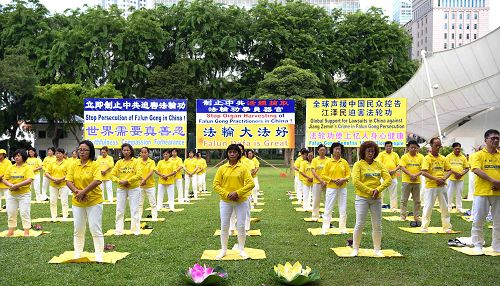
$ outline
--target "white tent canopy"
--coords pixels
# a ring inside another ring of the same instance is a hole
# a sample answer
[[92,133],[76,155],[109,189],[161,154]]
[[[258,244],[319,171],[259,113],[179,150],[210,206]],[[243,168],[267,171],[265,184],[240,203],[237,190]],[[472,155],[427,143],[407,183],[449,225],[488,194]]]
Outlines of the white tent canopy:
[[[500,112],[500,62],[500,27],[482,38],[465,46],[437,53],[427,58],[431,85],[434,86],[433,92],[442,133],[448,134],[458,127],[478,114],[491,108],[492,112]],[[425,68],[422,64],[415,75],[400,89],[389,97],[402,98],[407,98],[408,102],[407,127],[407,132],[415,134],[427,140],[438,135],[438,131],[431,101]],[[500,126],[500,122],[494,125]]]

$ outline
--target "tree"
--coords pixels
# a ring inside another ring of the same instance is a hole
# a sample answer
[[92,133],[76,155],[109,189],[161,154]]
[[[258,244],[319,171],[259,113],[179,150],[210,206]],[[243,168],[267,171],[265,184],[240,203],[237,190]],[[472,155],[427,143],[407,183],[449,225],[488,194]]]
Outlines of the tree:
[[18,121],[25,119],[29,113],[29,108],[24,107],[24,102],[33,98],[36,91],[35,86],[37,81],[33,66],[25,55],[8,55],[0,61],[0,134],[7,134],[13,147],[19,127]]

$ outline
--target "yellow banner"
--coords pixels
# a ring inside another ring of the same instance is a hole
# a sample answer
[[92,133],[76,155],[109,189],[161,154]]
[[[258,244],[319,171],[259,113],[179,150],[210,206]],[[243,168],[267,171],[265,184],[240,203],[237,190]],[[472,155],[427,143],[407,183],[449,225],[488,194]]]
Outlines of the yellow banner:
[[406,98],[351,98],[347,99],[307,99],[306,106],[306,132],[305,145],[308,147],[317,147],[320,143],[329,147],[334,142],[339,142],[348,147],[359,147],[362,142],[370,140],[375,142],[380,146],[384,146],[384,142],[388,141],[392,141],[394,147],[404,147],[406,143],[406,128],[407,120],[406,107],[407,103]]

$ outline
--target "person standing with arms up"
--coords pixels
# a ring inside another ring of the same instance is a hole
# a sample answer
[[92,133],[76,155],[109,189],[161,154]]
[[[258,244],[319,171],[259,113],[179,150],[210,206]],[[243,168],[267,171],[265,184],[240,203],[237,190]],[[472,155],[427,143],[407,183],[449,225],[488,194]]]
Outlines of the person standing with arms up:
[[105,201],[105,192],[107,195],[107,201],[111,203],[113,202],[113,193],[112,180],[111,182],[112,177],[111,172],[114,166],[114,162],[113,158],[109,154],[109,150],[107,146],[101,147],[101,156],[98,157],[97,162],[100,167],[102,178],[102,185],[100,186],[103,193],[103,198]]
[[93,239],[96,262],[103,262],[104,246],[104,239],[102,229],[103,199],[100,187],[102,175],[100,171],[99,164],[95,161],[95,148],[91,141],[85,140],[79,143],[78,151],[80,159],[71,165],[67,174],[66,180],[66,184],[73,194],[72,199],[72,207],[74,219],[74,259],[81,258],[84,248],[85,236],[87,221]]
[[473,220],[471,232],[473,246],[476,254],[483,254],[482,244],[484,240],[484,232],[483,234],[484,223],[490,209],[491,211],[493,223],[492,238],[492,248],[494,252],[500,253],[500,153],[499,148],[500,134],[499,130],[492,129],[485,131],[484,139],[487,146],[481,150],[475,153],[471,156],[471,168],[473,173],[478,176],[475,179],[474,195],[472,211]]
[[391,141],[387,141],[384,145],[385,150],[381,152],[376,159],[378,161],[382,163],[386,167],[390,174],[392,179],[391,184],[387,189],[387,193],[389,193],[390,199],[390,208],[395,212],[398,208],[398,196],[397,187],[398,183],[397,176],[397,172],[399,169],[399,161],[400,159],[398,154],[393,151],[393,144]]
[[452,209],[452,204],[454,196],[456,196],[455,199],[456,207],[459,212],[463,212],[462,203],[462,194],[464,183],[464,176],[469,170],[469,164],[467,158],[462,154],[461,149],[461,144],[457,142],[452,144],[453,152],[447,155],[446,159],[450,165],[452,174],[449,178],[448,183],[447,197],[448,199],[448,210],[451,211]]
[[416,222],[420,221],[420,214],[421,208],[420,193],[421,181],[420,177],[422,173],[421,171],[424,158],[422,154],[418,153],[419,147],[417,141],[409,141],[407,145],[408,152],[401,157],[400,164],[400,168],[403,173],[402,178],[401,210],[400,215],[401,220],[405,221],[408,213],[407,209],[408,200],[411,193],[413,201],[413,211],[414,219]]

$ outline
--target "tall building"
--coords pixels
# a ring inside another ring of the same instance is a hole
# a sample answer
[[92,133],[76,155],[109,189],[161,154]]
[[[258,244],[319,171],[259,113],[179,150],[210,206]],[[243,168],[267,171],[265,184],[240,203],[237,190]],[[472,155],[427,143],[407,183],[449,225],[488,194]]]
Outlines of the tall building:
[[393,20],[401,25],[403,25],[407,23],[412,20],[412,1],[410,0],[394,0],[393,3]]
[[430,53],[456,48],[469,43],[487,34],[489,30],[489,20],[490,0],[413,0],[412,5],[412,22],[405,26],[413,39],[411,53],[411,57],[415,59],[420,57],[420,51],[425,50]]
[[[360,0],[304,0],[302,1],[310,4],[321,7],[328,11],[329,13],[334,9],[341,9],[345,13],[353,13],[360,10]],[[234,5],[248,10],[258,4],[258,0],[214,0],[215,2],[220,3],[226,5]],[[156,5],[163,5],[170,6],[175,4],[179,2],[179,0],[154,0]],[[277,0],[277,2],[286,3],[286,0]]]
[[115,5],[120,9],[124,10],[124,16],[126,17],[132,13],[130,11],[129,13],[129,8],[133,7],[136,11],[142,8],[151,8],[155,6],[153,4],[155,0],[98,0],[98,6],[100,6],[104,9],[108,9],[113,5]]

